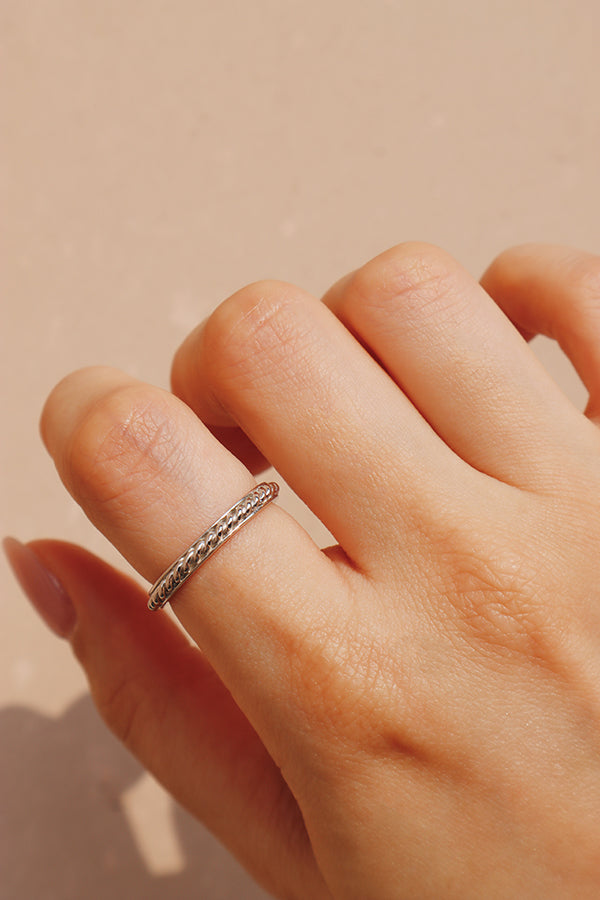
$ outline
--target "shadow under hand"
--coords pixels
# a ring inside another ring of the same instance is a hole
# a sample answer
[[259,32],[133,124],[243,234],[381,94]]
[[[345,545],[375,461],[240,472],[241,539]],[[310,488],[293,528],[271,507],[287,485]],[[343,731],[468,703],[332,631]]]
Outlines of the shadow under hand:
[[269,896],[254,884],[224,848],[202,826],[173,803],[174,822],[186,865],[181,872],[159,876],[150,872],[138,847],[122,803],[122,796],[145,772],[104,726],[88,696],[76,701],[61,718],[53,719],[25,707],[10,707],[0,711],[0,775],[2,806],[0,825],[0,897],[4,900],[106,900],[124,896],[134,900],[152,900],[169,896],[170,900],[264,900]]

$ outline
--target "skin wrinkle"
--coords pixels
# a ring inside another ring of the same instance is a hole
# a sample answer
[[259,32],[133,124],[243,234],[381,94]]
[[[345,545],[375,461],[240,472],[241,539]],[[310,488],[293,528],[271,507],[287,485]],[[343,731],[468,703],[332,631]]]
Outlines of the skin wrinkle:
[[75,492],[83,498],[90,498],[108,509],[123,510],[123,515],[136,518],[135,510],[144,511],[150,506],[157,505],[174,490],[181,491],[191,484],[192,474],[189,457],[189,445],[181,429],[182,421],[175,422],[167,410],[163,409],[155,396],[149,398],[135,386],[112,394],[99,406],[88,411],[71,438],[69,449],[69,471],[75,477]]
[[[290,397],[294,397],[294,387],[299,388],[306,382],[306,371],[314,372],[311,363],[317,362],[316,378],[311,383],[316,385],[318,392],[318,407],[320,415],[326,419],[339,405],[342,386],[337,373],[332,372],[325,362],[318,330],[310,319],[296,315],[297,308],[302,310],[302,304],[295,297],[276,303],[262,295],[259,301],[249,309],[230,328],[229,317],[222,323],[217,318],[209,334],[213,335],[207,342],[212,349],[212,358],[218,367],[216,379],[223,390],[233,395],[251,385],[253,390],[261,383],[273,390],[271,386],[283,381],[290,389]],[[295,360],[293,370],[286,364],[291,357]],[[319,426],[315,422],[313,434],[318,434]],[[354,402],[355,394],[348,391]],[[237,333],[238,341],[232,340]]]
[[[356,299],[352,306],[357,312],[375,313],[375,321],[381,320],[383,336],[392,327],[401,328],[403,332],[415,330],[443,334],[451,319],[454,325],[468,323],[472,311],[465,298],[456,296],[454,272],[439,266],[439,260],[432,261],[431,265],[419,270],[416,279],[413,271],[398,265],[398,260],[392,259],[389,265],[389,276],[378,283],[378,290],[374,292],[372,286],[373,277],[369,270],[369,263],[364,269],[357,272],[349,286],[351,293],[356,293]],[[389,322],[389,309],[395,306],[402,307],[402,318],[394,324]],[[354,327],[360,330],[359,322],[355,320]]]
[[[271,297],[262,292],[256,300],[253,293],[262,283],[247,288],[251,303],[246,299],[245,308],[232,318],[226,303],[223,312],[215,314],[208,324],[205,339],[209,347],[216,350],[215,359],[222,366],[225,360],[235,373],[239,366],[243,379],[248,378],[248,364],[251,360],[253,376],[261,375],[261,365],[267,367],[263,373],[266,381],[278,370],[269,354],[276,353],[278,358],[292,357],[301,361],[303,354],[310,344],[306,339],[307,335],[315,332],[314,322],[304,321],[306,331],[298,331],[298,317],[294,315],[293,320],[286,314],[289,309],[294,310],[300,301],[291,295],[279,296],[276,303]],[[285,374],[294,378],[297,370],[300,374],[304,366],[298,365]],[[233,306],[234,297],[230,302]]]

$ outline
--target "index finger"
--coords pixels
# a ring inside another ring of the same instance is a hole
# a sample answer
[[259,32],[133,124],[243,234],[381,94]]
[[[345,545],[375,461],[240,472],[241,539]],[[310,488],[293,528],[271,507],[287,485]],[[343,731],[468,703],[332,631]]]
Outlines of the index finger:
[[[88,516],[145,578],[151,581],[254,484],[251,474],[211,436],[188,407],[169,393],[144,384],[109,368],[80,370],[62,381],[49,396],[42,418],[42,434],[64,482]],[[280,745],[287,728],[297,727],[293,714],[302,704],[289,702],[298,683],[308,682],[303,669],[314,665],[325,621],[338,625],[347,614],[340,589],[343,580],[335,565],[288,514],[273,502],[242,528],[190,578],[174,598],[173,610],[269,747]]]

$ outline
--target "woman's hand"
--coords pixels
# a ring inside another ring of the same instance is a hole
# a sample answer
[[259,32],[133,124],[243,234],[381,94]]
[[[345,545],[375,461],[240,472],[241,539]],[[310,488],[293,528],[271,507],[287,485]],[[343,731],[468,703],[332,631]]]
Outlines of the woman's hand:
[[[272,503],[202,566],[172,600],[187,637],[164,612],[148,613],[143,589],[78,547],[41,540],[22,550],[9,542],[9,554],[45,617],[69,639],[90,680],[97,705],[112,729],[177,798],[220,837],[268,889],[281,898],[381,900],[458,898],[598,898],[600,891],[600,433],[592,419],[600,413],[600,258],[561,248],[530,246],[507,251],[488,269],[481,286],[444,252],[424,244],[404,244],[385,253],[331,288],[323,304],[290,284],[264,282],[247,287],[222,304],[177,352],[173,368],[173,395],[106,368],[85,369],[67,377],[50,395],[41,421],[44,440],[67,487],[95,524],[150,582],[254,483],[253,475],[270,462],[333,534],[339,546],[322,551],[283,509]],[[591,391],[587,418],[567,400],[522,339],[540,331],[560,340]],[[27,561],[38,558],[54,575],[44,585]]]

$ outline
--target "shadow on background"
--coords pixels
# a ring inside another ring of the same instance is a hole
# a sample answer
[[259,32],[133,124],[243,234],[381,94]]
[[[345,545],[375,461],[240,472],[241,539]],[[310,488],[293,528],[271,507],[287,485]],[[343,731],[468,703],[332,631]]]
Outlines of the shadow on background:
[[25,707],[11,707],[0,711],[0,782],[1,786],[0,851],[0,897],[4,900],[106,900],[121,896],[136,900],[205,898],[211,900],[263,900],[267,897],[204,828],[174,804],[172,817],[185,862],[182,872],[160,876],[149,872],[122,807],[121,796],[143,776],[143,769],[119,744],[101,721],[89,696],[76,701],[61,718],[53,719]]

